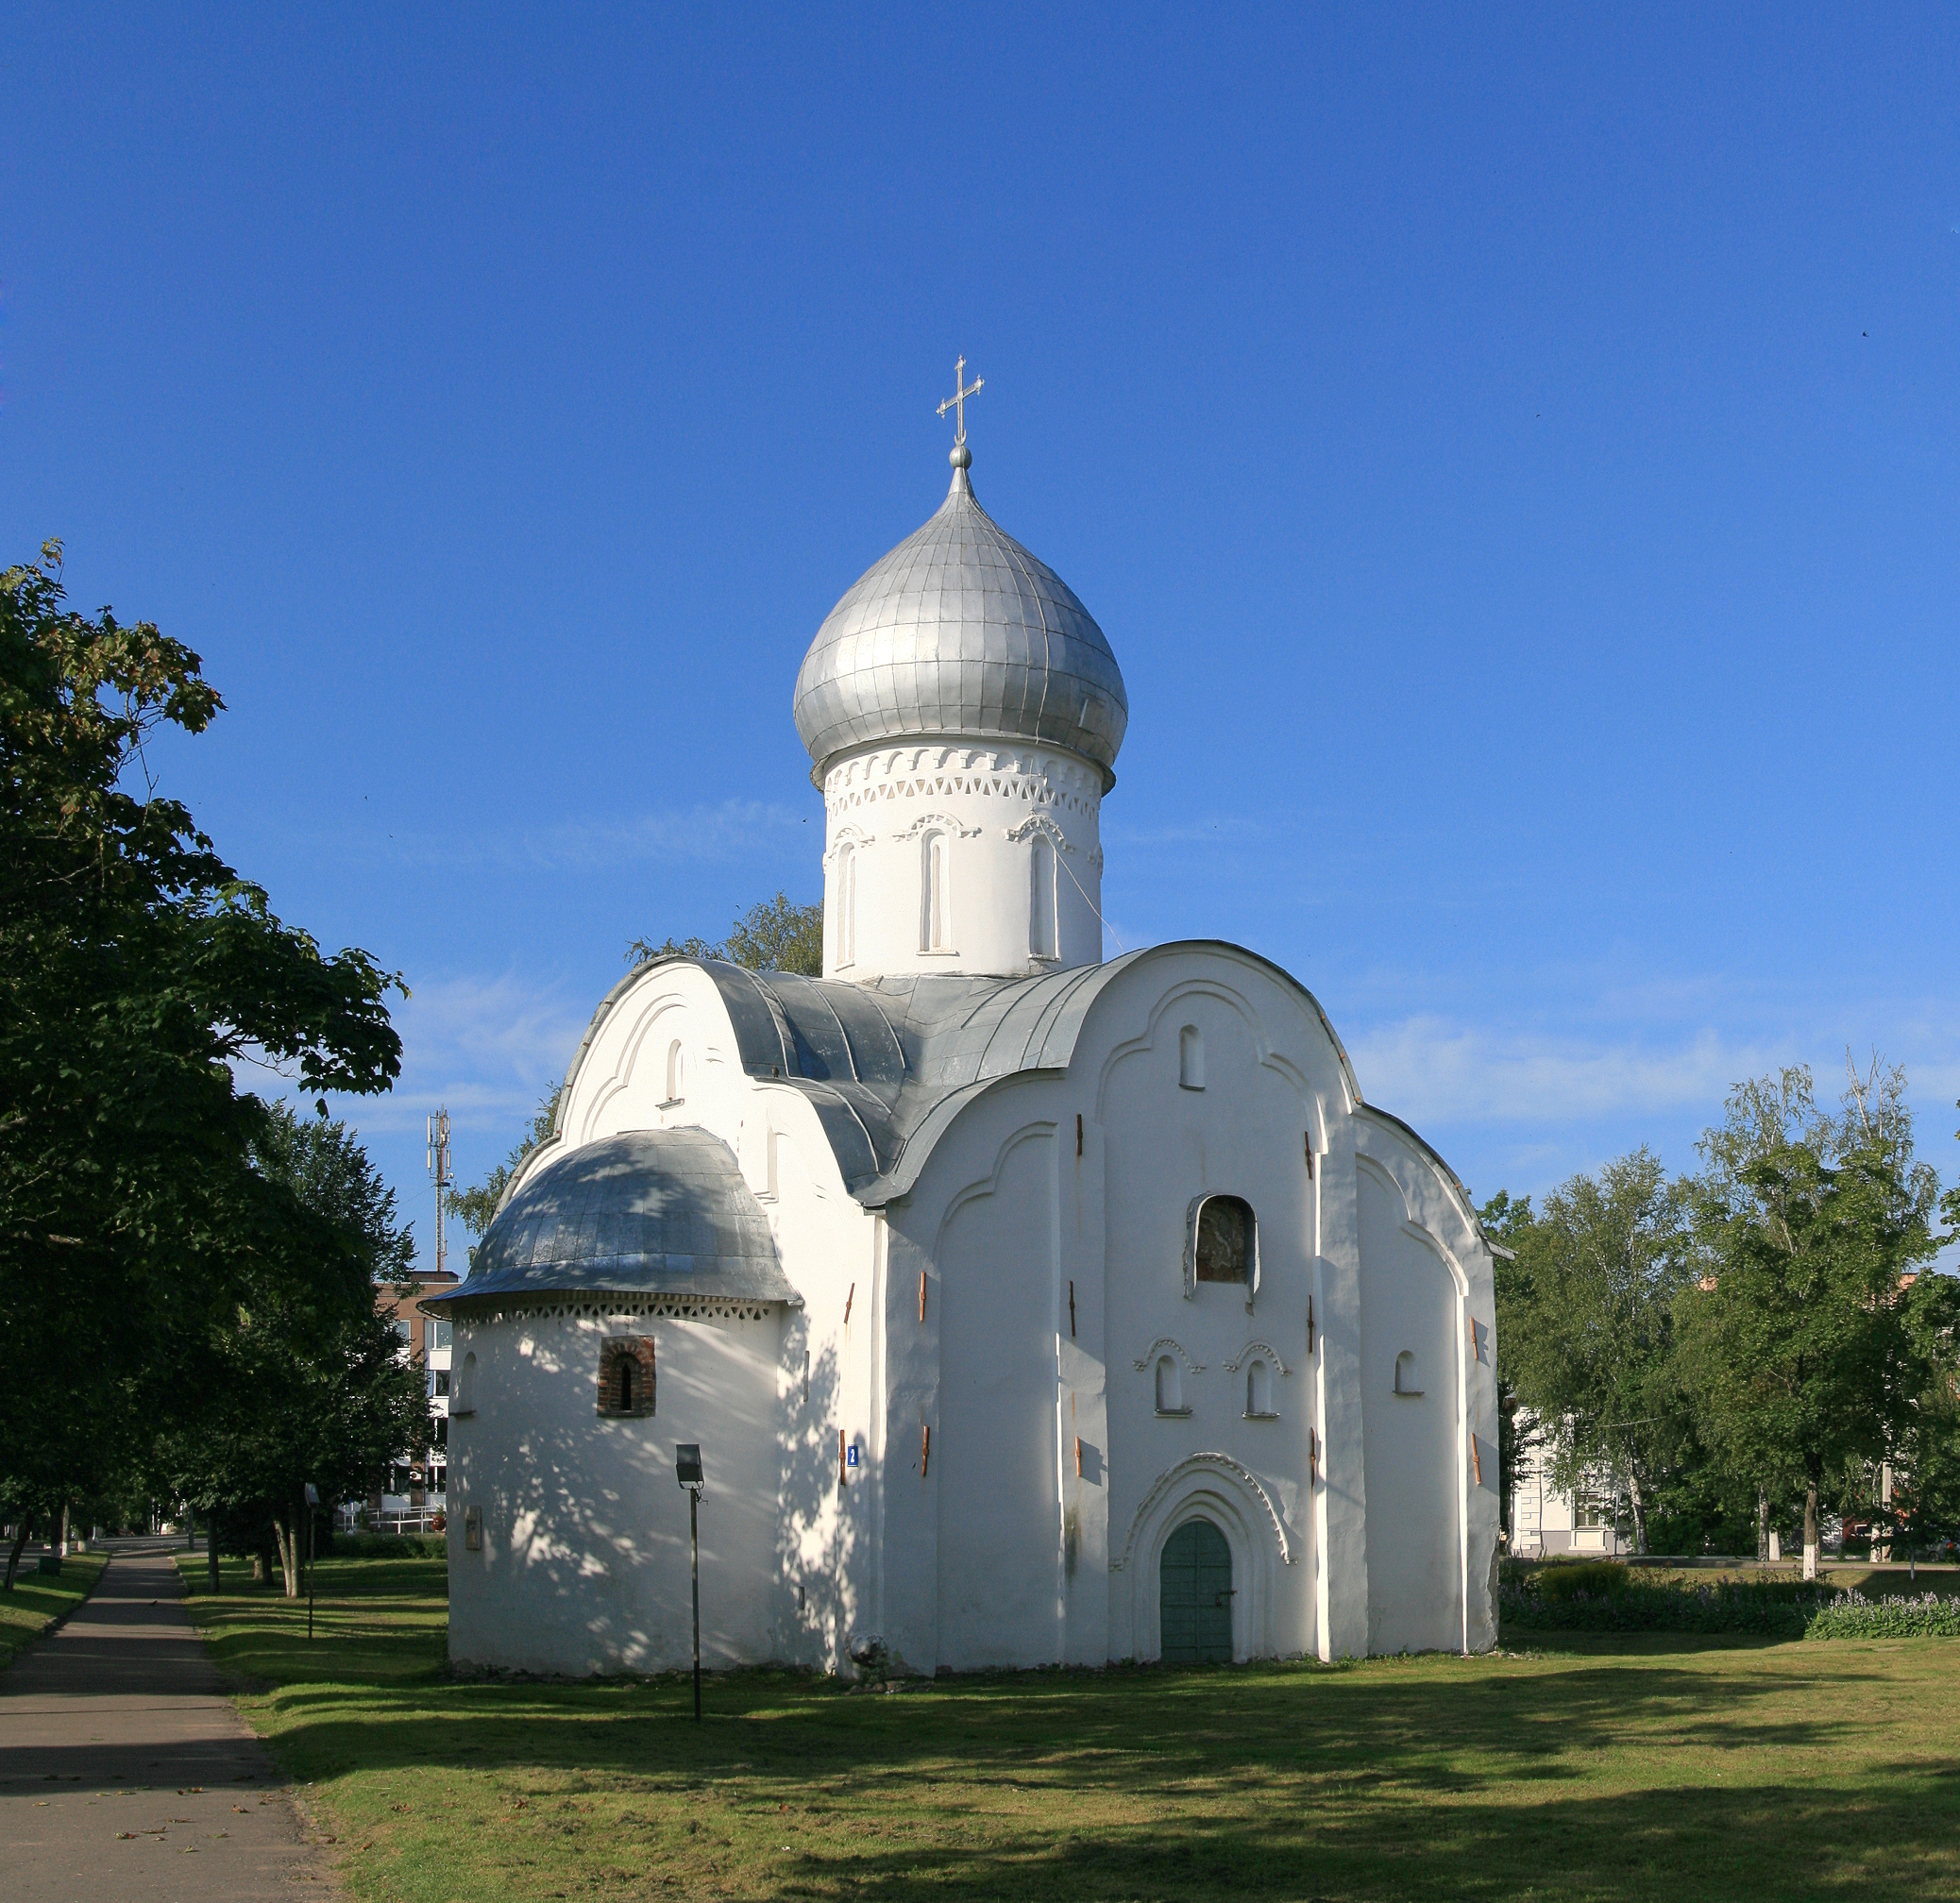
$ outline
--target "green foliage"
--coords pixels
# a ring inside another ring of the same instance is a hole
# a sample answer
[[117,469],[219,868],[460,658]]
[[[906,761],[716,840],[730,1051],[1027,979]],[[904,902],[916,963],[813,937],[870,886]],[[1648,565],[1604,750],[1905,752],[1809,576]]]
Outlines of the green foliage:
[[295,1199],[280,1255],[268,1251],[228,1325],[214,1332],[200,1361],[196,1405],[187,1420],[160,1442],[160,1459],[171,1491],[218,1518],[232,1544],[255,1545],[263,1527],[277,1547],[289,1596],[296,1593],[305,1546],[303,1486],[316,1484],[323,1508],[380,1487],[391,1462],[426,1441],[428,1409],[421,1371],[400,1356],[398,1337],[375,1309],[376,1284],[406,1273],[413,1240],[396,1220],[395,1202],[352,1134],[339,1121],[299,1120],[280,1105],[270,1112],[254,1154],[259,1170]]
[[1691,1442],[1692,1431],[1673,1360],[1674,1307],[1695,1273],[1688,1196],[1645,1148],[1604,1167],[1596,1176],[1576,1175],[1547,1198],[1538,1214],[1501,1196],[1486,1208],[1516,1259],[1501,1263],[1498,1279],[1499,1369],[1554,1452],[1554,1475],[1569,1489],[1590,1473],[1607,1471],[1631,1497],[1639,1549],[1645,1551],[1647,1512],[1665,1476],[1678,1466]]
[[1813,1640],[1842,1640],[1960,1637],[1960,1599],[1943,1597],[1930,1591],[1917,1596],[1889,1595],[1874,1601],[1854,1591],[1829,1599],[1810,1619],[1803,1635]]
[[[1620,1566],[1549,1566],[1524,1580],[1500,1582],[1498,1611],[1502,1629],[1700,1633],[1745,1633],[1782,1638],[1800,1638],[1813,1615],[1832,1596],[1827,1589],[1790,1580],[1717,1580],[1695,1585],[1639,1579]],[[1564,1584],[1572,1575],[1603,1572],[1617,1575],[1593,1584]]]
[[123,626],[107,608],[92,619],[66,608],[57,544],[41,560],[0,574],[0,1495],[52,1514],[61,1498],[99,1491],[130,1464],[153,1423],[175,1419],[194,1389],[186,1374],[203,1344],[279,1248],[293,1196],[251,1167],[252,1146],[267,1127],[265,1104],[236,1087],[236,1075],[269,1065],[311,1093],[383,1090],[398,1069],[399,1049],[383,1000],[398,984],[358,950],[326,956],[311,936],[278,920],[264,892],[232,871],[181,804],[157,791],[147,744],[162,729],[200,734],[223,705],[193,652],[146,623]]
[[1733,1474],[1806,1490],[1806,1544],[1816,1541],[1820,1499],[1857,1502],[1871,1466],[1902,1452],[1920,1400],[1948,1376],[1952,1356],[1940,1344],[1941,1321],[1953,1293],[1945,1277],[1908,1277],[1937,1248],[1931,1226],[1937,1179],[1914,1161],[1902,1075],[1875,1066],[1869,1079],[1853,1078],[1838,1118],[1817,1111],[1808,1070],[1798,1069],[1739,1086],[1729,1098],[1727,1121],[1702,1140],[1711,1170],[1700,1188],[1700,1228],[1708,1243],[1709,1271],[1683,1308],[1682,1372],[1709,1450]]
[[401,1535],[363,1532],[350,1533],[335,1532],[330,1549],[335,1559],[413,1559],[444,1560],[448,1556],[448,1543],[445,1534]]
[[720,958],[751,969],[819,977],[823,969],[823,909],[820,901],[800,906],[780,891],[773,898],[758,902],[735,922],[726,940],[718,945],[695,936],[678,942],[670,936],[657,947],[646,938],[634,939],[626,950],[626,963],[634,966],[671,955]]
[[1550,1564],[1535,1575],[1535,1588],[1541,1597],[1551,1603],[1561,1603],[1581,1593],[1594,1595],[1616,1593],[1626,1588],[1630,1576],[1627,1567],[1610,1561],[1581,1562]]

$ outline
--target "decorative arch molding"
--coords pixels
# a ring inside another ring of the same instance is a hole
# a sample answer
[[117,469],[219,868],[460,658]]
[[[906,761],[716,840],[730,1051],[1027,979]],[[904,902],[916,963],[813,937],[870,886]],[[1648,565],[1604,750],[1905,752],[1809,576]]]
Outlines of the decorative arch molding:
[[1306,1111],[1318,1122],[1313,1094],[1305,1076],[1292,1061],[1273,1050],[1260,1019],[1248,1001],[1239,991],[1211,978],[1196,977],[1173,985],[1153,1006],[1143,1033],[1116,1044],[1105,1059],[1097,1082],[1095,1103],[1098,1121],[1103,1118],[1110,1080],[1122,1060],[1156,1048],[1160,1022],[1176,1006],[1191,997],[1204,997],[1226,1005],[1247,1028],[1259,1063],[1283,1078],[1301,1099]]
[[1041,1120],[1020,1126],[1006,1137],[997,1152],[993,1165],[986,1177],[972,1181],[949,1199],[935,1238],[932,1260],[938,1261],[947,1230],[964,1206],[996,1194],[1012,1153],[1025,1142],[1054,1138],[1059,1125],[1053,1120]]
[[1448,1275],[1459,1299],[1469,1298],[1469,1278],[1458,1258],[1445,1242],[1411,1214],[1409,1196],[1394,1171],[1377,1158],[1364,1153],[1356,1153],[1357,1171],[1367,1175],[1396,1200],[1402,1213],[1399,1230],[1433,1255]]
[[983,830],[980,826],[966,826],[955,817],[943,812],[930,812],[917,817],[903,831],[887,835],[891,840],[902,843],[919,838],[928,832],[938,830],[958,837],[978,837]]
[[1029,816],[1015,826],[1005,829],[1005,836],[1010,843],[1020,843],[1039,834],[1048,838],[1057,851],[1073,853],[1075,850],[1059,826],[1043,813]]
[[1205,1371],[1205,1365],[1195,1362],[1185,1348],[1174,1337],[1160,1337],[1152,1342],[1142,1356],[1134,1361],[1133,1366],[1139,1372],[1147,1372],[1154,1367],[1158,1356],[1166,1350],[1174,1352],[1183,1362],[1188,1373],[1194,1374]]
[[1292,1372],[1270,1342],[1260,1339],[1248,1340],[1234,1358],[1223,1363],[1224,1371],[1236,1373],[1255,1355],[1262,1356],[1284,1377]]
[[821,864],[827,868],[833,865],[840,851],[846,848],[862,850],[875,844],[875,836],[852,823],[848,822],[836,829],[822,858]]
[[1441,1189],[1444,1204],[1462,1224],[1473,1243],[1490,1247],[1468,1192],[1452,1168],[1418,1132],[1394,1115],[1371,1104],[1363,1106],[1356,1120],[1360,1127],[1385,1139],[1383,1146],[1391,1152],[1388,1159],[1377,1157],[1358,1142],[1358,1156],[1367,1156],[1398,1186],[1406,1208],[1412,1211],[1416,1199],[1399,1172],[1423,1170]]
[[[623,1035],[617,1060],[603,1078],[579,1079],[591,1092],[577,1108],[577,1128],[566,1130],[574,1147],[592,1140],[604,1112],[617,1098],[633,1089],[643,1054],[657,1036],[663,1040],[687,1014],[687,1000],[678,989],[669,988],[657,991],[643,1002]],[[656,1108],[667,1095],[664,1080],[651,1086]],[[561,1127],[567,1125],[566,1112],[573,1109],[568,1087],[567,1100],[561,1112]],[[658,1066],[665,1053],[655,1049],[651,1060]]]
[[1208,1451],[1192,1455],[1159,1476],[1135,1512],[1121,1554],[1110,1560],[1110,1571],[1127,1569],[1138,1547],[1138,1535],[1158,1507],[1192,1478],[1202,1476],[1229,1482],[1259,1509],[1285,1563],[1293,1564],[1294,1553],[1284,1521],[1262,1481],[1242,1464],[1225,1453]]
[[1233,1657],[1271,1656],[1275,1651],[1275,1613],[1280,1596],[1276,1560],[1288,1567],[1295,1562],[1295,1545],[1265,1484],[1244,1465],[1219,1452],[1202,1452],[1178,1462],[1157,1479],[1136,1510],[1120,1554],[1112,1556],[1109,1571],[1120,1593],[1127,1588],[1130,1657],[1154,1659],[1160,1652],[1160,1559],[1165,1543],[1179,1526],[1193,1519],[1208,1519],[1225,1534],[1233,1558]]

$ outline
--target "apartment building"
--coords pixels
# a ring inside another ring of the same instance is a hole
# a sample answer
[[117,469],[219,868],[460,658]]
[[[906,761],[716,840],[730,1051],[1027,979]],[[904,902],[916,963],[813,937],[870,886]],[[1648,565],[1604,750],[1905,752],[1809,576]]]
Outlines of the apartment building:
[[[452,1350],[452,1323],[422,1310],[423,1299],[452,1290],[461,1279],[452,1272],[418,1276],[399,1293],[393,1284],[377,1288],[377,1310],[391,1322],[401,1341],[401,1353],[421,1372],[431,1423],[426,1457],[405,1451],[393,1466],[385,1488],[368,1496],[364,1504],[369,1524],[380,1531],[433,1531],[435,1517],[444,1512],[447,1496],[448,1434]],[[352,1524],[363,1503],[346,1503],[341,1509],[343,1521]]]

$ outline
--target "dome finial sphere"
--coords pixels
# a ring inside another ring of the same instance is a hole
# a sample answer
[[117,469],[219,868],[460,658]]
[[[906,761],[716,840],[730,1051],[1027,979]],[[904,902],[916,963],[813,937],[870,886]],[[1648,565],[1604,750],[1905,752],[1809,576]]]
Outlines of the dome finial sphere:
[[963,470],[971,466],[972,459],[971,450],[963,441],[955,444],[950,452],[949,460],[953,467]]

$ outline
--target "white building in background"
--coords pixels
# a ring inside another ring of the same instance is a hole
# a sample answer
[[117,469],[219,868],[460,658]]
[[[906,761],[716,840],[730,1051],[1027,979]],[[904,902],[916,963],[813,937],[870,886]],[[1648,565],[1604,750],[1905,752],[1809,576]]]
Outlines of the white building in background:
[[[1633,1542],[1618,1530],[1626,1516],[1624,1499],[1609,1472],[1590,1473],[1576,1489],[1560,1487],[1553,1474],[1553,1451],[1535,1440],[1523,1453],[1512,1502],[1511,1552],[1519,1558],[1541,1558],[1570,1555],[1612,1557],[1633,1550]],[[1529,1434],[1530,1416],[1520,1416],[1519,1431]]]
[[422,1305],[455,1322],[448,1442],[452,1657],[460,1662],[566,1672],[677,1666],[690,1655],[688,1510],[671,1465],[677,1441],[701,1444],[701,1636],[708,1662],[883,1660],[891,1671],[1490,1646],[1498,1498],[1491,1255],[1460,1183],[1412,1130],[1368,1103],[1318,1002],[1268,960],[1217,940],[1171,944],[1102,962],[1100,808],[1129,716],[1120,670],[1101,631],[1069,588],[980,510],[962,440],[942,508],[859,580],[822,624],[799,674],[794,709],[825,802],[825,977],[791,977],[681,956],[641,966],[600,1003],[565,1083],[554,1135],[520,1169],[463,1286]]

